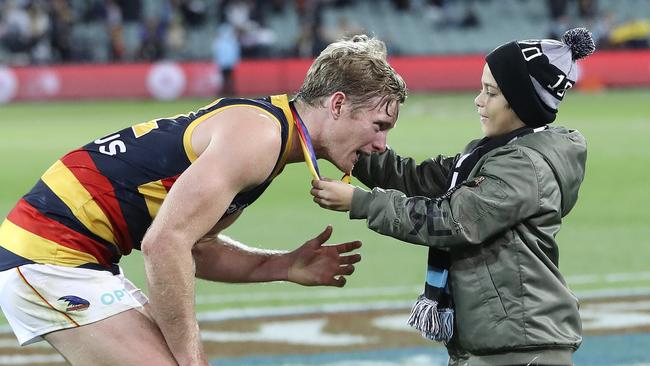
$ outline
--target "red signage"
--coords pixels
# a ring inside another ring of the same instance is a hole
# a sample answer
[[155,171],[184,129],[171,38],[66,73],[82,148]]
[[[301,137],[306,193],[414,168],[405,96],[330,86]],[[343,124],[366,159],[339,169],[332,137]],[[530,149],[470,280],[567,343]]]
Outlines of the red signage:
[[[163,100],[171,100],[183,97],[215,97],[219,95],[221,79],[217,69],[211,62],[194,62],[186,63],[160,62],[151,64],[62,65],[52,66],[0,67],[0,103],[32,100],[153,98]],[[410,91],[453,91],[476,90],[479,86],[484,59],[482,55],[462,56],[396,57],[390,59],[391,64],[404,78]],[[580,79],[576,87],[588,88],[619,87],[650,87],[650,51],[602,51],[580,61]],[[304,59],[279,60],[242,61],[234,73],[236,93],[245,96],[258,96],[279,93],[293,93],[297,91],[312,60]]]

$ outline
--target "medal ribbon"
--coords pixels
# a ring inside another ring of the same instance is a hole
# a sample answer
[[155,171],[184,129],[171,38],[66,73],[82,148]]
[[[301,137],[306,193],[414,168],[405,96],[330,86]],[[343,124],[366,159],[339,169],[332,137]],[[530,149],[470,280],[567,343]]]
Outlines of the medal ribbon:
[[301,144],[301,146],[305,159],[307,165],[314,179],[319,180],[320,176],[317,160],[313,147],[309,133],[306,127],[294,107],[291,103],[291,111],[293,115],[295,122],[296,128],[298,132]]
[[[320,180],[320,173],[316,156],[313,147],[309,133],[307,129],[292,103],[291,102],[290,108],[295,121],[296,128],[298,132],[305,161],[312,176],[315,180]],[[346,174],[342,179],[345,183],[350,183],[350,175]]]

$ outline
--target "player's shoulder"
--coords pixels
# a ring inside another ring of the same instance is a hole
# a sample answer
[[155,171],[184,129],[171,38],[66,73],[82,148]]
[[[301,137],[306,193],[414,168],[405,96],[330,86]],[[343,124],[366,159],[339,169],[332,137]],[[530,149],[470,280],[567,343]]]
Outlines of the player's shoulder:
[[194,133],[193,140],[203,150],[214,142],[215,147],[222,151],[228,151],[246,156],[255,152],[264,151],[269,154],[279,153],[282,139],[282,126],[273,115],[260,108],[252,108],[246,105],[233,105],[232,107],[222,110],[212,115],[201,124]]
[[275,116],[266,110],[259,108],[252,108],[246,105],[237,105],[221,111],[213,115],[206,120],[204,130],[210,134],[215,134],[225,138],[243,135],[251,139],[261,139],[267,136],[278,138],[281,136],[281,124]]
[[214,108],[196,128],[192,133],[192,143],[199,155],[211,144],[220,151],[247,156],[251,153],[257,154],[261,151],[273,155],[280,152],[283,136],[287,133],[282,129],[285,125],[272,104],[263,99],[230,98],[221,100],[214,104]]

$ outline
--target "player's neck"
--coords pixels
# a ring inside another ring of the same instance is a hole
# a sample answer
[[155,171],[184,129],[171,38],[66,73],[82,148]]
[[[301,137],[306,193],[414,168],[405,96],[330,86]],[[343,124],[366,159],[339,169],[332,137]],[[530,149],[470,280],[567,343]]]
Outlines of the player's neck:
[[[314,108],[301,102],[297,101],[293,103],[296,111],[304,124],[311,139],[312,145],[319,159],[322,155],[318,153],[321,149],[321,132],[320,128],[322,125],[318,119],[322,119],[322,112],[320,108]],[[295,126],[292,135],[291,151],[288,152],[287,162],[289,163],[306,161],[305,159],[301,144],[300,138]]]

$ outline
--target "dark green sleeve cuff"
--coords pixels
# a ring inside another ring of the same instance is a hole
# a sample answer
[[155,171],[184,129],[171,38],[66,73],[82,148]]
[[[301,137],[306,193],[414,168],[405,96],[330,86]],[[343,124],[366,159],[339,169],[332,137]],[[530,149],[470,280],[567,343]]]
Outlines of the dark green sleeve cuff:
[[349,214],[350,219],[366,219],[368,215],[369,207],[372,197],[371,193],[361,188],[356,187],[354,191]]

